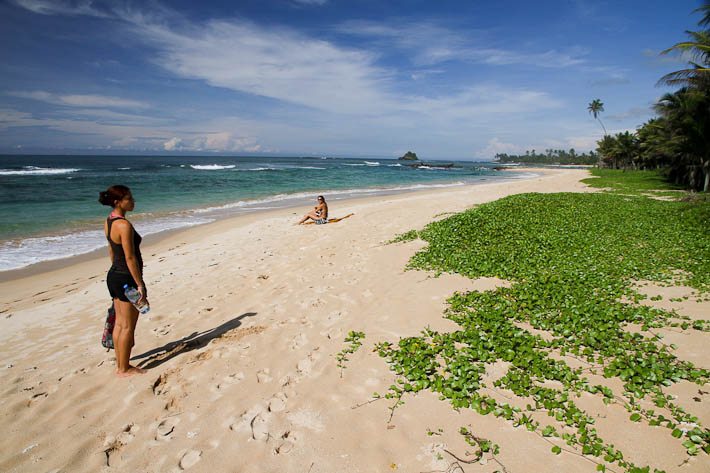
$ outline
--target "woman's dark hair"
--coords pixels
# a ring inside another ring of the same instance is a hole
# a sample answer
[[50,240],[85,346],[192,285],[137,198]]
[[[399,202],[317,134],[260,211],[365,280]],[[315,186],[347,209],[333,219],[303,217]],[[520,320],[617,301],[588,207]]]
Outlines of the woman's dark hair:
[[122,185],[112,185],[105,191],[100,192],[98,201],[103,205],[115,207],[116,202],[121,201],[124,197],[130,193],[130,189],[126,186]]
[[321,201],[325,202],[325,200],[324,196],[321,195],[317,196],[318,201],[319,200],[323,200]]

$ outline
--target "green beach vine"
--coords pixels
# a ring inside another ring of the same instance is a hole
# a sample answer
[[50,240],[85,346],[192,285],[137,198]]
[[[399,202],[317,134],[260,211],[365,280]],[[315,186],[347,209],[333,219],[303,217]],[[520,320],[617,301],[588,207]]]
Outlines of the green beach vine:
[[[402,404],[404,394],[432,390],[456,409],[471,409],[483,415],[491,414],[548,439],[553,454],[574,453],[596,464],[597,471],[624,471],[632,473],[659,471],[636,465],[626,459],[624,453],[603,439],[595,429],[595,419],[574,403],[582,392],[600,397],[605,404],[620,403],[629,413],[629,420],[668,429],[669,440],[680,441],[689,455],[710,454],[710,430],[699,425],[698,419],[680,407],[663,389],[682,380],[704,385],[710,373],[674,356],[674,346],[663,344],[653,330],[664,327],[706,331],[707,321],[691,321],[677,314],[638,304],[644,297],[633,288],[636,281],[649,280],[669,285],[682,284],[694,288],[698,297],[707,296],[710,286],[710,204],[706,199],[689,201],[661,201],[644,195],[667,192],[660,181],[648,174],[605,172],[600,184],[616,191],[593,194],[524,194],[507,197],[428,225],[424,230],[406,233],[398,242],[420,237],[429,245],[411,258],[408,268],[457,273],[471,278],[496,277],[512,281],[512,286],[485,292],[457,293],[450,298],[445,316],[461,326],[456,332],[440,333],[425,328],[420,336],[401,339],[398,343],[380,342],[376,347],[398,378],[385,397],[396,399],[393,409]],[[530,400],[525,408],[499,401],[486,393],[502,391]],[[508,372],[491,383],[482,381],[488,365],[505,362]],[[617,378],[623,382],[623,392],[616,392],[594,379]],[[575,360],[574,369],[564,360]],[[651,402],[655,408],[643,408]]]
[[345,363],[349,360],[347,356],[354,353],[363,345],[361,340],[365,338],[364,332],[350,331],[344,341],[350,345],[339,352],[336,356],[337,365],[340,369],[340,376],[342,379],[344,367],[346,367]]

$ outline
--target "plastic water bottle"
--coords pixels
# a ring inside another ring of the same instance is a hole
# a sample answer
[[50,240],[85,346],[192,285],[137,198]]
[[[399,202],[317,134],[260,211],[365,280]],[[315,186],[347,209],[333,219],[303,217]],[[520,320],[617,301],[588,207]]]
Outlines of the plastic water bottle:
[[140,314],[144,314],[150,311],[150,307],[146,300],[142,301],[139,305],[138,301],[141,299],[141,295],[137,288],[131,287],[126,283],[124,286],[124,293],[128,299],[138,310]]

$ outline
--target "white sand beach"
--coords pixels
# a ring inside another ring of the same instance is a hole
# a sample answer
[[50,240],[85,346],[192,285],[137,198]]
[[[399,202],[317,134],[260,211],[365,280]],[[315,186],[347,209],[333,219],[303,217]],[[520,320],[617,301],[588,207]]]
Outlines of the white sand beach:
[[[458,411],[428,392],[408,396],[390,419],[392,400],[371,400],[374,392],[384,393],[396,377],[373,348],[375,343],[418,334],[426,325],[441,331],[455,330],[455,323],[443,318],[447,298],[455,291],[489,289],[503,281],[405,271],[406,262],[424,242],[386,244],[399,234],[479,204],[520,192],[591,192],[580,180],[589,175],[585,169],[536,169],[536,178],[330,203],[330,216],[355,215],[334,225],[293,225],[307,208],[285,209],[241,216],[178,232],[143,247],[151,311],[139,319],[133,356],[149,372],[123,380],[114,376],[113,354],[99,345],[105,314],[110,302],[105,283],[108,257],[77,262],[0,283],[0,416],[4,432],[0,441],[0,472],[301,472],[305,473],[462,471],[469,472],[594,472],[596,465],[579,454],[552,454],[546,439],[492,416],[482,416],[470,410]],[[663,429],[630,422],[628,412],[619,404],[604,405],[597,396],[582,396],[576,403],[596,417],[599,434],[625,452],[631,461],[673,472],[710,472],[708,454],[687,459],[685,449]],[[666,343],[678,343],[677,356],[709,369],[708,332],[666,330]],[[470,450],[458,432],[463,425],[500,445],[499,461],[452,466]],[[678,383],[667,390],[705,425],[710,424],[710,394],[692,383]],[[694,318],[708,317],[710,302],[669,301],[687,289],[645,286],[644,291],[669,295],[658,303]],[[350,330],[365,332],[363,345],[340,370],[335,356],[346,347],[344,339]],[[504,367],[495,365],[486,376],[495,376]]]

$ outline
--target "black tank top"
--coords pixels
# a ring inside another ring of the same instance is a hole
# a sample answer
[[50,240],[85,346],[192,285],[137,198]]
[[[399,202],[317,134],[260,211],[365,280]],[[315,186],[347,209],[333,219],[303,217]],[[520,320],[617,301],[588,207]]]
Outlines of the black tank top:
[[[123,217],[107,218],[107,239],[112,250],[113,254],[113,263],[111,269],[120,272],[130,273],[128,268],[124,251],[121,244],[117,244],[111,240],[111,229],[113,221],[120,219],[124,219]],[[133,228],[133,240],[135,253],[141,273],[143,268],[143,262],[140,250],[140,244],[143,238]]]

